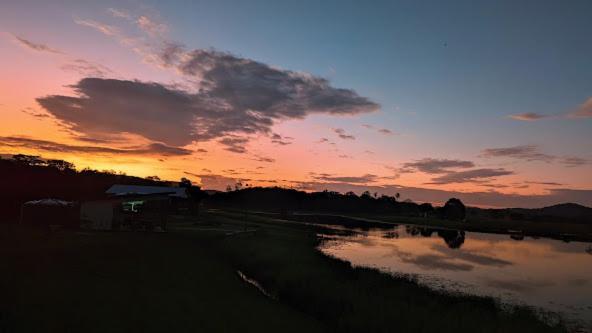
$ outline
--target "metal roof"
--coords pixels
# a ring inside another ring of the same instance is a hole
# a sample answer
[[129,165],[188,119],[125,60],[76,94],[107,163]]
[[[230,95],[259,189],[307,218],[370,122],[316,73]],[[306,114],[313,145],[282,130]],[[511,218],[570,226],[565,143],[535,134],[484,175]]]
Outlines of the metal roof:
[[132,185],[123,185],[117,184],[110,187],[105,193],[117,196],[134,195],[146,195],[163,194],[167,194],[172,197],[187,198],[186,189],[181,187],[150,186]]

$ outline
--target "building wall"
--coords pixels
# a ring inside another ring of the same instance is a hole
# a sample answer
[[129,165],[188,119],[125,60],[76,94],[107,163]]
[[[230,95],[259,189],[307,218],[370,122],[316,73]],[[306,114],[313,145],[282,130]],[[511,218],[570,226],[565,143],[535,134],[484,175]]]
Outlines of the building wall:
[[112,229],[114,214],[114,209],[115,201],[107,200],[100,201],[91,201],[82,203],[81,206],[80,212],[81,226],[96,230],[110,230]]

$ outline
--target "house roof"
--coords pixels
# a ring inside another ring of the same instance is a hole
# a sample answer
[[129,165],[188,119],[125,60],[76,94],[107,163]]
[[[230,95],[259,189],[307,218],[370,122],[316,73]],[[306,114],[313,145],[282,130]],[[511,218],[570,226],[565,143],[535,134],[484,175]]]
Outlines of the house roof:
[[187,198],[186,189],[181,187],[150,186],[132,185],[123,185],[117,184],[110,187],[106,192],[108,194],[117,196],[136,195],[146,195],[163,194],[167,194],[172,197]]

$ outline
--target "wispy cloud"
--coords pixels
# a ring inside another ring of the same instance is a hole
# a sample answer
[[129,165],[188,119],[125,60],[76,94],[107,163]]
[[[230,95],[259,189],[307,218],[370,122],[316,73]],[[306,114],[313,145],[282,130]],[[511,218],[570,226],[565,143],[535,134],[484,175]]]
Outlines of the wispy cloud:
[[579,157],[575,157],[571,156],[573,157],[565,157],[560,159],[561,163],[562,163],[568,167],[577,167],[589,164],[592,162],[588,159],[583,158]]
[[332,182],[336,182],[356,184],[362,184],[371,183],[376,181],[380,178],[376,175],[370,174],[366,174],[362,176],[335,176],[327,174],[312,174],[312,177],[316,180]]
[[122,155],[147,155],[170,156],[176,156],[189,155],[193,152],[187,149],[177,147],[173,147],[160,143],[152,143],[145,146],[136,146],[120,148],[97,146],[89,146],[65,144],[46,140],[42,140],[25,137],[9,136],[0,137],[0,146],[19,149],[24,148],[54,153],[89,154]]
[[334,146],[336,146],[336,144],[337,143],[333,142],[327,138],[323,138],[325,137],[321,138],[317,141],[315,142],[318,143],[324,143]]
[[276,159],[272,158],[258,155],[254,154],[252,159],[259,162],[272,163],[274,163]]
[[39,112],[30,107],[27,107],[23,109],[22,108],[21,112],[28,115],[36,118],[41,119],[51,118],[52,117],[48,114],[44,112]]
[[432,179],[429,184],[453,184],[458,183],[477,182],[486,180],[490,180],[495,177],[510,175],[514,174],[514,172],[501,168],[495,169],[485,168],[480,169],[476,169],[464,171],[454,172],[450,172],[438,177]]
[[22,46],[35,51],[58,55],[66,62],[59,67],[64,71],[76,73],[82,76],[99,77],[104,77],[116,74],[106,66],[95,62],[80,58],[76,58],[69,55],[67,53],[44,44],[31,41],[23,38],[16,35],[12,35],[15,41]]
[[509,115],[508,117],[515,120],[524,121],[537,121],[543,119],[553,118],[562,119],[569,118],[573,119],[582,118],[588,118],[592,117],[592,97],[590,97],[576,108],[570,111],[564,111],[557,114],[552,115],[536,113],[531,112]]
[[508,147],[500,148],[490,148],[482,150],[480,157],[490,158],[493,157],[504,157],[524,160],[529,161],[537,161],[550,162],[555,160],[557,157],[540,152],[538,147],[534,145],[521,145],[519,146]]
[[526,181],[523,183],[537,185],[555,186],[564,186],[564,184],[555,182],[551,182],[537,181]]
[[591,163],[590,159],[574,156],[560,156],[552,155],[540,152],[539,147],[534,145],[521,145],[519,146],[500,148],[490,148],[482,151],[480,157],[491,158],[509,158],[527,161],[540,161],[548,163],[555,162],[561,163],[568,167],[577,167],[587,165]]
[[114,72],[106,66],[99,64],[83,59],[75,59],[61,66],[60,68],[65,71],[72,72],[76,73],[82,76],[97,77],[101,78],[109,76],[114,74]]
[[355,136],[351,135],[352,134],[347,134],[345,130],[341,128],[334,128],[333,131],[337,134],[339,138],[346,140],[355,140]]
[[403,163],[401,168],[397,168],[390,166],[385,166],[390,170],[396,171],[397,175],[407,173],[421,172],[430,175],[437,175],[430,180],[427,184],[436,185],[455,184],[466,183],[483,184],[495,177],[514,174],[514,172],[501,168],[494,169],[490,168],[477,168],[474,162],[466,160],[449,159],[424,158],[416,161]]
[[249,140],[247,138],[241,137],[225,137],[217,141],[221,144],[224,145],[226,150],[231,152],[238,153],[246,153],[247,151],[245,145]]
[[113,8],[108,8],[107,11],[113,16],[119,18],[130,19],[131,21],[132,17],[127,11],[119,9]]
[[379,133],[386,135],[393,135],[396,133],[391,130],[390,129],[377,127],[373,125],[367,124],[362,124],[361,126],[365,128],[377,131]]
[[590,97],[575,110],[569,114],[570,117],[577,118],[588,118],[592,117],[592,97]]
[[519,113],[521,114],[517,114],[509,115],[508,117],[515,120],[526,121],[535,121],[546,118],[550,118],[552,116],[536,113]]
[[47,52],[57,54],[63,54],[63,52],[54,48],[51,47],[45,44],[34,42],[32,41],[16,35],[12,35],[14,38],[20,45],[32,50],[40,52]]
[[152,18],[146,15],[142,15],[137,18],[136,23],[139,28],[149,34],[153,36],[161,36],[165,34],[168,30],[168,25],[156,21]]
[[475,165],[472,161],[460,160],[425,158],[412,162],[404,163],[402,167],[399,171],[405,173],[417,171],[430,174],[435,174],[446,173],[451,172],[451,169],[467,168],[471,168],[475,166]]
[[288,145],[292,144],[293,137],[283,136],[279,135],[281,134],[273,133],[271,137],[271,142],[275,144],[283,146],[284,145]]
[[76,24],[94,29],[108,36],[119,36],[121,35],[120,31],[117,27],[106,24],[96,21],[87,19],[83,19],[75,18],[74,21]]
[[74,22],[81,26],[90,28],[105,35],[114,39],[123,46],[128,48],[143,58],[144,61],[149,62],[156,62],[154,54],[151,50],[152,46],[142,38],[138,37],[133,37],[125,33],[118,27],[112,25],[89,19],[74,18]]
[[134,15],[127,11],[120,9],[112,8],[108,8],[107,11],[114,17],[124,19],[134,24],[141,30],[149,35],[153,37],[163,37],[167,33],[169,29],[168,25],[162,22],[153,16],[145,14],[141,15]]

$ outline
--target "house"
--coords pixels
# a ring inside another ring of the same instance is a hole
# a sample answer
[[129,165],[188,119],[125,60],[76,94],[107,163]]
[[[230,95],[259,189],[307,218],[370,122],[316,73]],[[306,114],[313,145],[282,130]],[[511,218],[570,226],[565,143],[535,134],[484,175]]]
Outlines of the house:
[[168,215],[177,209],[180,203],[187,201],[188,196],[185,188],[178,187],[123,185],[118,184],[111,187],[105,192],[106,198],[99,200],[88,201],[81,204],[80,213],[81,225],[86,228],[97,230],[139,229],[152,230],[157,226],[164,230]]

